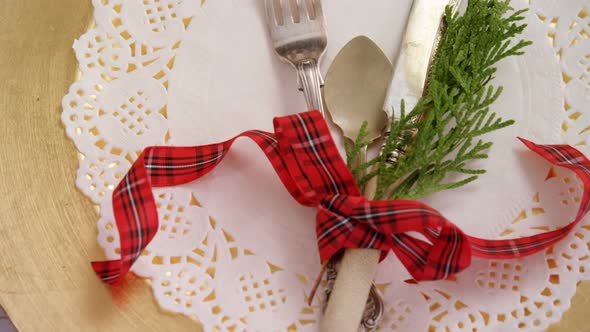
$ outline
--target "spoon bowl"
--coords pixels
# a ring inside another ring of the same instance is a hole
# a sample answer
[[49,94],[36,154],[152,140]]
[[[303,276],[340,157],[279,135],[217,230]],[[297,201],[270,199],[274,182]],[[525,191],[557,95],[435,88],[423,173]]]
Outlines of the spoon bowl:
[[335,58],[325,78],[324,96],[327,108],[334,122],[342,131],[344,136],[351,141],[355,140],[364,121],[368,123],[367,129],[368,133],[367,139],[372,142],[380,137],[383,129],[387,123],[387,114],[382,110],[384,101],[393,70],[392,65],[384,53],[372,40],[365,36],[358,36],[345,45]]

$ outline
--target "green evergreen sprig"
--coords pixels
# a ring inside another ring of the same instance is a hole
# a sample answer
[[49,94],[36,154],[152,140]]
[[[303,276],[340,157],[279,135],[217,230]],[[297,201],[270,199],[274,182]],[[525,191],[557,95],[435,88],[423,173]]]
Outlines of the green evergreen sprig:
[[[480,174],[485,173],[485,169],[469,167],[471,161],[488,158],[487,152],[492,146],[492,142],[481,139],[482,135],[510,126],[514,121],[500,118],[488,108],[499,98],[503,87],[495,87],[488,84],[493,80],[497,63],[505,58],[523,54],[523,49],[532,42],[523,40],[513,41],[527,26],[522,23],[524,10],[515,11],[510,5],[508,0],[469,0],[464,15],[452,14],[450,7],[446,9],[445,17],[447,28],[441,39],[440,45],[430,71],[428,90],[411,112],[407,112],[402,101],[400,117],[392,120],[390,137],[386,140],[382,155],[355,167],[353,162],[361,151],[370,143],[366,141],[366,126],[360,130],[358,138],[353,146],[347,148],[348,164],[362,188],[373,176],[378,176],[376,199],[417,199],[442,190],[460,187],[476,180]],[[401,156],[396,164],[390,166],[386,161],[387,153],[404,148],[408,152]],[[361,177],[369,168],[374,170]],[[421,117],[420,123],[413,121]],[[406,134],[417,131],[416,135]]]

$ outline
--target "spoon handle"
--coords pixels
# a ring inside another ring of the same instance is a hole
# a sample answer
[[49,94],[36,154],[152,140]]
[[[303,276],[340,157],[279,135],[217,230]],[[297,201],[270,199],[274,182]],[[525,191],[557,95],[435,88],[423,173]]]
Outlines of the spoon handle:
[[[346,332],[373,331],[383,316],[384,306],[383,301],[373,282],[377,268],[380,255],[380,251],[372,249],[347,249],[344,253],[329,299],[324,318],[321,325],[321,332]],[[365,197],[374,197],[377,187],[377,178],[373,177],[366,185],[364,191]],[[361,151],[359,159],[366,158],[366,151]],[[368,302],[363,300],[368,298]]]
[[[326,310],[324,319],[322,319],[321,328],[321,332],[357,332],[361,323],[365,310],[365,300],[369,296],[375,272],[376,273],[380,252],[373,249],[347,249],[344,254],[332,292]],[[360,326],[365,330],[366,326]]]

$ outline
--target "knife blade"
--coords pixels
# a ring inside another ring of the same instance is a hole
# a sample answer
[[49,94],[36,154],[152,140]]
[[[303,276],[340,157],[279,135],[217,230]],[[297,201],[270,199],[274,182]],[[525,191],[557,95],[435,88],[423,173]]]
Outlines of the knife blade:
[[432,56],[436,52],[441,35],[444,30],[444,24],[443,15],[448,4],[455,12],[461,4],[461,0],[414,0],[408,21],[400,52],[396,62],[394,71],[384,104],[384,110],[389,117],[399,118],[401,101],[404,100],[406,110],[411,111],[423,94]]

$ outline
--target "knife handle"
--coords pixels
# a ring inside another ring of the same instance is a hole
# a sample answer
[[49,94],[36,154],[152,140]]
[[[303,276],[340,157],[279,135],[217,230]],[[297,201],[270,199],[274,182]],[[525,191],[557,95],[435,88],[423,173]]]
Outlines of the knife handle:
[[321,112],[324,117],[324,109],[321,89],[324,83],[318,64],[314,59],[308,59],[310,60],[305,60],[297,64],[296,69],[298,77],[299,90],[303,92],[308,108],[308,110],[317,110]]

